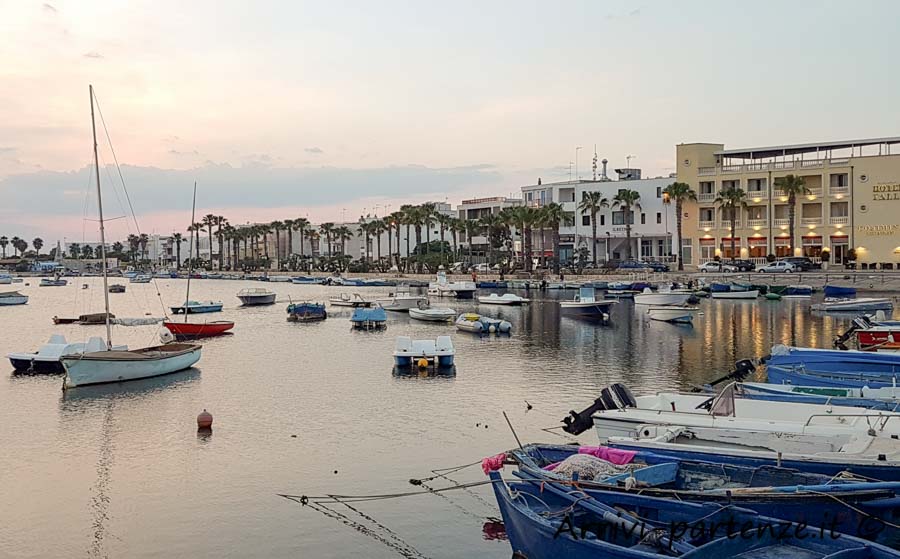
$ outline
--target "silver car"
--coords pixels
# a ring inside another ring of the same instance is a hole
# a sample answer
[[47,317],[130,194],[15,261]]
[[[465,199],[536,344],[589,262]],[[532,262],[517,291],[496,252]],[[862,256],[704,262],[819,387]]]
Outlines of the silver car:
[[737,267],[729,264],[724,264],[720,262],[714,261],[709,261],[699,266],[699,271],[707,273],[714,272],[736,272],[738,271]]
[[761,273],[791,273],[795,271],[796,267],[788,261],[776,261],[760,267],[756,270]]

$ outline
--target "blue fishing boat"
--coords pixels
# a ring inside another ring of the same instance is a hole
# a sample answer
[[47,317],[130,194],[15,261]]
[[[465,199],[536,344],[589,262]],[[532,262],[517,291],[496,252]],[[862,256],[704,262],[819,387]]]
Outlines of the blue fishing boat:
[[495,470],[490,477],[514,556],[531,559],[650,559],[676,556],[685,559],[718,559],[731,558],[754,559],[796,558],[823,559],[885,559],[900,556],[900,552],[858,538],[759,515],[745,509],[714,504],[696,504],[625,493],[584,491],[559,483],[526,480],[518,481],[505,480]]
[[384,287],[395,286],[396,282],[391,280],[381,279],[362,279],[360,285],[366,287]]
[[806,348],[780,345],[772,346],[770,355],[765,358],[766,364],[770,366],[799,369],[805,372],[842,372],[883,374],[891,376],[900,375],[900,353]]
[[748,399],[814,404],[857,407],[895,412],[900,411],[900,388],[892,387],[879,388],[863,387],[858,388],[845,387],[806,386],[790,384],[772,384],[748,382],[744,382],[736,385],[738,396]]
[[714,282],[709,285],[709,290],[714,293],[723,292],[727,292],[731,291],[731,283],[720,283]]
[[292,277],[291,282],[295,284],[312,284],[314,285],[323,284],[324,281],[323,278],[313,277],[300,276],[298,277]]
[[766,369],[767,375],[767,383],[775,385],[790,385],[824,387],[845,388],[887,388],[900,385],[900,369],[896,373],[837,371],[823,371],[809,370],[803,365],[790,365],[780,366],[768,364]]
[[201,302],[190,300],[185,302],[182,306],[176,306],[170,307],[172,314],[198,314],[205,313],[220,312],[223,307],[223,303],[213,301]]
[[386,311],[381,306],[372,308],[358,307],[354,309],[350,319],[353,328],[358,329],[371,330],[385,328],[387,319]]
[[735,465],[672,459],[647,452],[630,453],[605,447],[568,445],[532,445],[506,452],[507,460],[513,461],[524,478],[554,481],[572,481],[577,478],[580,488],[593,496],[595,491],[610,492],[633,492],[645,496],[696,503],[712,503],[749,509],[761,515],[816,526],[832,527],[839,532],[885,542],[900,541],[900,531],[888,528],[876,534],[861,530],[869,517],[889,521],[900,509],[900,499],[895,498],[900,482],[874,483],[864,480],[847,481],[829,476],[776,467],[743,467]]
[[480,281],[476,283],[476,287],[480,289],[505,289],[508,285],[506,281]]
[[855,297],[857,293],[856,287],[848,287],[832,285],[826,285],[824,288],[824,296],[827,298],[844,298]]
[[287,320],[290,322],[306,322],[324,320],[327,318],[327,312],[324,304],[307,302],[289,304],[287,310],[288,316]]
[[812,296],[813,288],[807,285],[789,285],[781,294],[782,297],[787,298],[808,298]]
[[406,336],[399,336],[396,341],[393,354],[395,366],[399,368],[411,368],[426,369],[430,367],[435,368],[445,368],[452,367],[454,363],[455,351],[450,336],[439,336],[434,340],[414,340]]

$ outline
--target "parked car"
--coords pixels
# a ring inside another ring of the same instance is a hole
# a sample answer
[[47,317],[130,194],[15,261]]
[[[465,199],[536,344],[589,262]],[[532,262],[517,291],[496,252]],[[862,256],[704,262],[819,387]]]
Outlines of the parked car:
[[756,266],[752,261],[743,259],[737,259],[735,260],[730,260],[726,261],[726,264],[736,267],[738,271],[745,272],[753,271]]
[[621,270],[642,270],[648,268],[647,264],[637,260],[623,260],[617,264],[617,268]]
[[710,261],[699,266],[699,271],[704,273],[717,272],[737,272],[738,268],[730,264],[716,261]]
[[786,260],[775,261],[764,266],[759,267],[757,271],[761,273],[792,273],[798,269],[791,263]]
[[780,260],[792,263],[797,271],[806,271],[814,269],[821,269],[821,264],[813,262],[810,258],[806,257],[787,257]]
[[665,263],[655,262],[645,262],[644,265],[649,268],[656,272],[669,272],[670,270],[669,266]]

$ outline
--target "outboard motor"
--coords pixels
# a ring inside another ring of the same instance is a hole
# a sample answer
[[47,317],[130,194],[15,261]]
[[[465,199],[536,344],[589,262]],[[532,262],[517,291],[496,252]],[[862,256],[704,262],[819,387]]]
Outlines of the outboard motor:
[[[731,380],[740,382],[746,379],[745,378],[757,370],[753,360],[749,359],[743,359],[736,362],[735,361],[734,370],[723,376],[710,382],[706,386],[711,390],[712,387],[723,382]],[[692,392],[700,392],[705,391],[701,388],[694,388]]]
[[561,420],[564,424],[563,430],[573,435],[578,435],[593,427],[592,415],[599,411],[619,409],[630,407],[636,407],[636,401],[630,390],[618,382],[601,390],[601,394],[592,405],[580,412],[570,411],[568,416]]
[[848,350],[847,342],[852,338],[856,331],[870,328],[872,326],[872,322],[865,316],[860,316],[853,319],[849,328],[833,340],[833,347],[842,350]]

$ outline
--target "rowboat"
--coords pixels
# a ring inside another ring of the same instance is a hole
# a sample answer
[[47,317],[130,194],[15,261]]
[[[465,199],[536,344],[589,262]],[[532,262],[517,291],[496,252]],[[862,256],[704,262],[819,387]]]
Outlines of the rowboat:
[[645,305],[661,306],[670,305],[685,305],[692,294],[690,291],[686,291],[660,290],[654,293],[650,288],[645,288],[642,293],[634,295],[634,304]]
[[190,300],[185,302],[182,306],[174,306],[169,308],[173,314],[195,314],[219,312],[223,309],[223,302],[211,301],[200,302],[196,301]]
[[0,292],[0,306],[22,305],[28,303],[28,296],[24,295],[17,291],[8,291],[4,292]]
[[825,298],[842,298],[855,297],[857,291],[855,287],[850,287],[831,285],[826,285],[823,290]]
[[39,283],[39,287],[56,286],[66,286],[68,280],[58,277],[52,278],[42,278]]
[[472,333],[481,334],[495,333],[499,334],[504,333],[510,333],[512,326],[510,322],[504,320],[488,317],[474,313],[464,313],[459,315],[455,323],[458,330]]
[[608,319],[610,308],[618,301],[610,300],[597,299],[595,289],[591,287],[581,287],[579,292],[572,301],[560,301],[561,312]]
[[[730,557],[746,559],[804,558],[815,559],[882,559],[900,557],[900,553],[881,545],[843,534],[829,534],[825,529],[764,516],[742,508],[685,502],[630,493],[583,490],[565,483],[526,479],[518,480],[505,479],[496,471],[490,471],[489,476],[514,557],[534,559],[652,559],[675,556],[685,559],[718,559]],[[674,526],[684,526],[685,530],[676,530]]]
[[449,308],[413,308],[409,309],[409,318],[423,321],[440,322],[445,322],[452,319],[456,314],[456,310]]
[[385,310],[380,307],[370,308],[358,307],[354,309],[350,319],[353,328],[358,329],[371,330],[385,328],[387,318]]
[[171,321],[164,321],[163,326],[171,332],[177,340],[194,339],[208,337],[212,337],[224,334],[233,328],[235,323],[232,321],[213,321],[202,323],[195,323]]
[[894,307],[890,298],[827,298],[822,303],[812,304],[811,309],[815,311],[838,312],[859,312],[885,310],[890,310]]
[[330,297],[329,301],[331,305],[336,306],[356,308],[362,307],[366,308],[371,307],[375,304],[374,301],[367,300],[357,293],[351,294],[343,293],[338,296]]
[[868,372],[817,371],[807,370],[801,365],[788,365],[784,366],[766,365],[767,383],[777,384],[839,388],[885,388],[896,386],[900,381],[900,373]]
[[65,356],[61,359],[67,374],[65,388],[72,388],[85,385],[133,380],[168,374],[189,368],[201,358],[201,345],[170,343],[164,345],[131,350],[103,350]]
[[813,290],[811,286],[805,285],[789,285],[781,294],[783,298],[811,298]]
[[898,509],[896,493],[900,488],[900,482],[875,483],[857,478],[842,478],[777,467],[751,467],[676,459],[645,451],[625,451],[604,446],[546,445],[529,444],[506,452],[506,462],[514,462],[519,477],[551,481],[570,482],[577,475],[579,487],[593,496],[594,491],[638,493],[642,496],[696,503],[714,503],[720,506],[733,506],[751,510],[759,514],[812,525],[831,527],[840,532],[870,538],[875,535],[867,531],[860,532],[868,516],[878,520],[889,520]]
[[302,302],[300,303],[292,303],[287,308],[288,315],[287,320],[290,322],[308,322],[324,320],[327,318],[327,312],[323,303]]
[[126,286],[122,284],[114,284],[109,286],[108,291],[110,293],[125,293],[126,291]]
[[294,284],[321,284],[324,282],[323,278],[315,277],[306,277],[300,276],[302,277],[292,277],[290,281]]
[[511,293],[507,293],[500,295],[492,293],[487,296],[478,296],[478,302],[482,304],[503,305],[509,305],[518,306],[529,302],[531,300]]
[[889,411],[900,411],[900,389],[895,386],[881,388],[859,387],[861,388],[846,387],[800,386],[789,384],[775,384],[748,382],[744,382],[737,385],[737,395],[743,398],[775,401],[859,407]]
[[257,306],[275,304],[276,293],[266,288],[244,288],[237,293],[236,296],[241,302],[243,306]]
[[153,278],[151,274],[139,274],[130,278],[130,283],[143,284],[150,283]]
[[710,293],[713,299],[736,299],[738,300],[755,299],[759,296],[759,290],[748,290],[744,291],[728,291],[718,292],[714,291]]
[[401,336],[396,339],[393,355],[395,366],[399,368],[419,367],[419,362],[424,360],[425,367],[451,367],[454,362],[455,351],[450,336],[440,336],[433,340],[414,340],[406,336]]
[[647,311],[647,315],[650,319],[660,321],[678,323],[691,323],[695,314],[700,311],[698,307],[682,306],[676,306],[651,306]]

